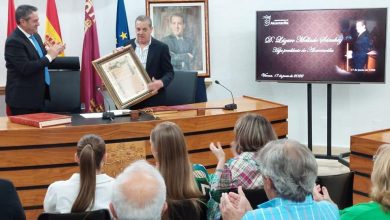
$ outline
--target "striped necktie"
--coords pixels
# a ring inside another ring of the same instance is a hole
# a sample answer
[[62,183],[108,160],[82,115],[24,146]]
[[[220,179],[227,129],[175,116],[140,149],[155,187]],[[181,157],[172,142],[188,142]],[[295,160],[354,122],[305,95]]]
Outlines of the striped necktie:
[[[30,38],[32,41],[36,50],[38,53],[41,59],[43,56],[43,52],[36,39],[32,34],[30,37]],[[45,67],[45,81],[47,85],[50,85],[50,77],[48,69],[48,67]]]

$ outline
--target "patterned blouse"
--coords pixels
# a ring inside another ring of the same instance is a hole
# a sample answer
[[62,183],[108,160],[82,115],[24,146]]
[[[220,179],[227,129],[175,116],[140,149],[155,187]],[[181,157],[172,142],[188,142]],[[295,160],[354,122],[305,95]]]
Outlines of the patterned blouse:
[[253,189],[262,188],[263,184],[261,173],[259,171],[259,167],[255,160],[255,152],[244,152],[236,157],[232,158],[226,162],[223,169],[217,169],[215,174],[209,174],[211,190],[210,191],[211,198],[208,203],[208,219],[220,219],[219,205],[220,197],[223,192],[227,192],[231,189],[239,188],[237,186],[241,186],[245,189]]
[[259,167],[256,162],[254,158],[255,156],[255,152],[243,152],[238,156],[227,161],[224,166],[223,170],[217,169],[215,173],[210,180],[211,190],[220,190],[236,188],[239,186],[241,186],[246,189],[252,189],[261,188],[263,184],[262,177],[259,171]]

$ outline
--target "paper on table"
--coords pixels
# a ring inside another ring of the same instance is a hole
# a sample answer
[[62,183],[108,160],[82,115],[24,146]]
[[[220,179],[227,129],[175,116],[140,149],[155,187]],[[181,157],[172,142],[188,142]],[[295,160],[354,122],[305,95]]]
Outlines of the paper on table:
[[[127,115],[130,114],[131,110],[127,109],[122,109],[124,110],[110,110],[110,112],[113,112],[115,116]],[[103,113],[83,113],[85,114],[81,114],[79,115],[83,117],[84,118],[101,118]]]

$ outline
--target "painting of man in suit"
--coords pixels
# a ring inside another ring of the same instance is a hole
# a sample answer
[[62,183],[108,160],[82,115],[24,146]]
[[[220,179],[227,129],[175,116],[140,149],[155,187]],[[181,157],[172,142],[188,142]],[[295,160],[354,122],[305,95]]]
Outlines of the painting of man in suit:
[[148,8],[150,16],[154,24],[154,29],[153,36],[168,45],[170,52],[171,60],[174,70],[183,71],[196,71],[200,75],[208,76],[208,63],[209,58],[208,47],[208,27],[206,17],[207,12],[205,3],[172,2],[174,3],[150,3]]
[[171,34],[162,38],[162,41],[167,44],[170,50],[172,64],[175,70],[190,70],[194,69],[194,60],[195,56],[194,43],[193,39],[184,36],[184,32],[186,27],[183,14],[175,13],[170,16],[169,25],[171,30]]

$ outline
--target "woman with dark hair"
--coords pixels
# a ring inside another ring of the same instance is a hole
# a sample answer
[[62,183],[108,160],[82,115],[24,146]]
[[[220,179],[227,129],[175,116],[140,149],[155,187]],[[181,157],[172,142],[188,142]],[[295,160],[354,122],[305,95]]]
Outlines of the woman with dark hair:
[[[209,184],[203,180],[205,180],[205,170],[203,166],[199,165],[191,165],[187,151],[187,147],[183,133],[177,125],[171,122],[163,122],[158,125],[152,130],[150,138],[151,144],[151,150],[156,162],[156,166],[164,178],[167,189],[167,196],[168,210],[163,219],[180,219],[179,217],[180,213],[171,208],[176,207],[179,202],[189,211],[186,214],[193,211],[192,215],[186,216],[186,220],[190,216],[194,219],[199,219],[206,213],[202,213],[201,205],[202,205],[201,199],[203,196],[200,188],[202,184]],[[189,203],[191,207],[187,207]],[[176,212],[177,215],[172,214]]]
[[73,174],[70,179],[63,181],[57,181],[51,184],[48,189],[44,201],[44,211],[54,213],[71,213],[82,212],[101,209],[108,209],[111,197],[113,178],[101,172],[101,168],[105,162],[107,157],[104,140],[100,137],[96,135],[90,134],[82,137],[77,144],[77,151],[75,154],[75,160],[79,165],[80,169],[80,173]]
[[222,193],[241,186],[245,189],[257,189],[263,187],[262,177],[257,163],[254,158],[257,151],[270,141],[278,139],[269,121],[260,115],[252,113],[248,113],[240,117],[236,123],[234,129],[234,139],[230,146],[234,156],[225,163],[225,153],[219,142],[215,145],[214,143],[210,143],[210,149],[216,157],[218,161],[215,174],[210,174],[210,183],[211,187],[210,191],[213,198],[208,202],[208,219],[220,219],[219,204],[215,201],[219,201],[219,198]]

